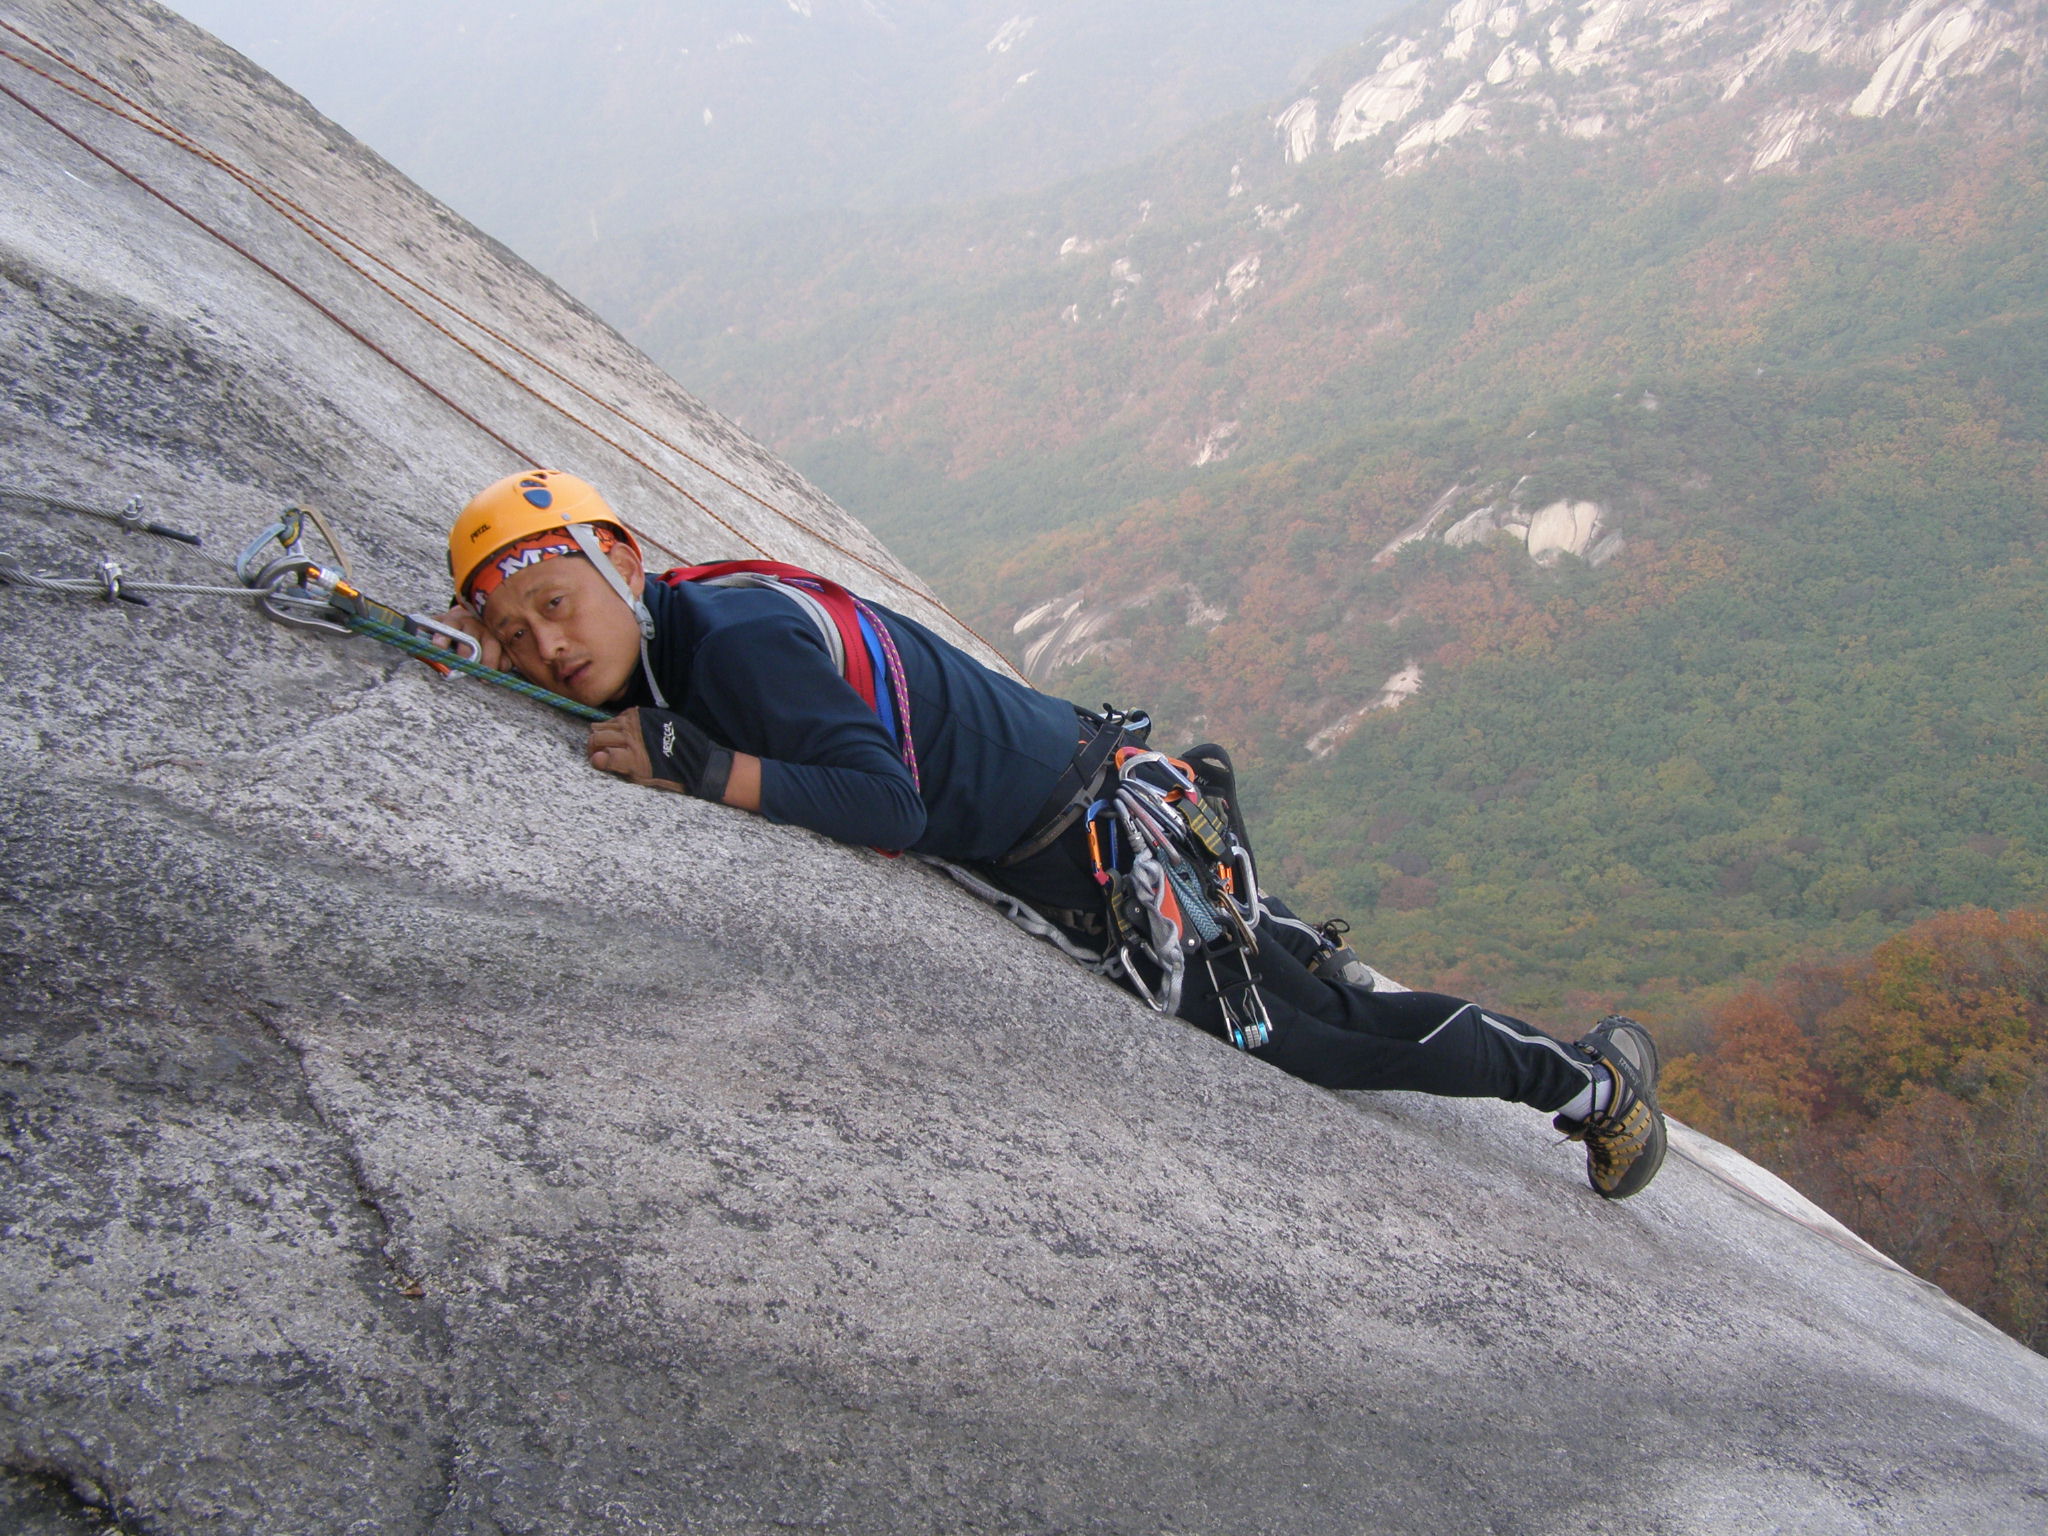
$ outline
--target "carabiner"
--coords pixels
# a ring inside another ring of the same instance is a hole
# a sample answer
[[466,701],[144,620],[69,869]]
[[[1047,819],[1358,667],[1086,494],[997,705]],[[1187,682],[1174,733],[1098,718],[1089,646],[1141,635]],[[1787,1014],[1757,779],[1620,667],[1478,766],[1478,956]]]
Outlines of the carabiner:
[[426,632],[446,638],[462,660],[481,665],[482,648],[479,640],[474,636],[421,615],[410,614],[405,616],[405,628],[416,634]]
[[299,549],[294,539],[284,554],[251,574],[243,561],[260,551],[263,540],[252,545],[238,562],[238,573],[247,585],[261,593],[260,605],[273,616],[285,622],[350,634],[349,626],[333,617],[335,610],[331,601],[332,579]]
[[250,541],[237,556],[234,565],[237,578],[252,588],[262,587],[276,562],[276,557],[260,566],[258,560],[272,542],[280,545],[283,559],[308,560],[300,544],[304,517],[292,508]]

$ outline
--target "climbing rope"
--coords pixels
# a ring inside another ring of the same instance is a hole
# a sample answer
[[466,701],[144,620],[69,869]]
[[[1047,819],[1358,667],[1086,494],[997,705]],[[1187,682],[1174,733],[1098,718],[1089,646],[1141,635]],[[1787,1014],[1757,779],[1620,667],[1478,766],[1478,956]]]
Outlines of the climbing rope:
[[515,674],[494,669],[442,647],[402,627],[365,615],[354,615],[345,620],[350,631],[373,638],[434,665],[473,677],[585,720],[597,721],[611,718],[607,711],[582,704],[532,683]]
[[[0,48],[0,56],[73,96],[160,139],[227,174],[367,282],[517,388],[672,489],[747,546],[764,555],[769,551],[656,465],[547,396],[353,260],[339,247],[344,245],[441,308],[677,456],[796,528],[799,532],[935,607],[996,655],[1000,650],[929,594],[886,567],[840,543],[608,401],[295,202],[284,193],[203,145],[105,80],[3,19],[0,28],[121,104],[111,105],[10,51]],[[0,92],[258,267],[499,444],[510,448],[508,441],[268,265],[6,87]],[[535,456],[514,450],[526,463],[540,462]],[[635,528],[635,533],[658,547],[667,547]]]
[[287,277],[247,249],[31,103],[8,86],[0,85],[0,93],[131,183],[221,243],[307,303],[321,315],[516,457],[532,463],[534,458],[412,370],[366,335]]

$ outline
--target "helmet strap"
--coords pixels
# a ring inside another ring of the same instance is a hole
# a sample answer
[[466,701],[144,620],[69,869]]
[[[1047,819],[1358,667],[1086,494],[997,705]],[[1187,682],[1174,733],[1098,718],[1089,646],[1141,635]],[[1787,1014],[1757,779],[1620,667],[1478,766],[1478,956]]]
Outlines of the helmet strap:
[[657,708],[668,708],[667,701],[653,671],[649,654],[649,644],[655,634],[655,624],[650,610],[643,599],[634,594],[601,545],[590,525],[586,523],[564,523],[565,529],[574,543],[633,613],[639,627],[642,670]]

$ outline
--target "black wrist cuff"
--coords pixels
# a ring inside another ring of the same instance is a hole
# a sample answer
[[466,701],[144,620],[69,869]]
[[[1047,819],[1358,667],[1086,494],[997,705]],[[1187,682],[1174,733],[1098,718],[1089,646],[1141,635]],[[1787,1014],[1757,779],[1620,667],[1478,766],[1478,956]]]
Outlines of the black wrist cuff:
[[734,754],[712,742],[706,733],[676,712],[643,706],[637,714],[653,777],[679,785],[687,793],[714,801],[722,801],[730,775]]
[[688,790],[692,794],[710,801],[723,803],[735,754],[723,748],[713,747],[708,754],[697,784]]

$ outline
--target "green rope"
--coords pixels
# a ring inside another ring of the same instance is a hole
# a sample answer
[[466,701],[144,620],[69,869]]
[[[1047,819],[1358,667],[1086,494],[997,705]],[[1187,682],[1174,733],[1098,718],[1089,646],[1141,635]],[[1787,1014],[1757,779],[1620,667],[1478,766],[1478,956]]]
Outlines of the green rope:
[[[511,674],[476,663],[403,627],[365,614],[344,612],[337,605],[332,614],[353,632],[366,635],[428,662],[491,683],[584,720],[597,721],[612,718],[608,712],[582,704]],[[112,561],[103,561],[99,573],[92,579],[55,578],[24,570],[13,557],[0,553],[0,585],[15,584],[48,591],[127,596],[136,591],[199,596],[265,596],[252,588],[126,581]],[[72,500],[0,486],[0,503],[24,503],[104,518],[135,529],[198,545],[198,536],[144,519],[134,497],[122,513],[112,513]],[[309,508],[290,508],[275,531],[288,554],[298,555],[299,526],[296,519],[301,512],[311,516],[346,572],[346,560],[325,521]],[[278,612],[293,622],[305,622]]]
[[533,684],[514,674],[490,668],[431,642],[396,625],[365,616],[350,616],[345,620],[351,630],[374,638],[420,658],[496,685],[583,719],[593,721],[611,718],[606,711],[588,706]]

